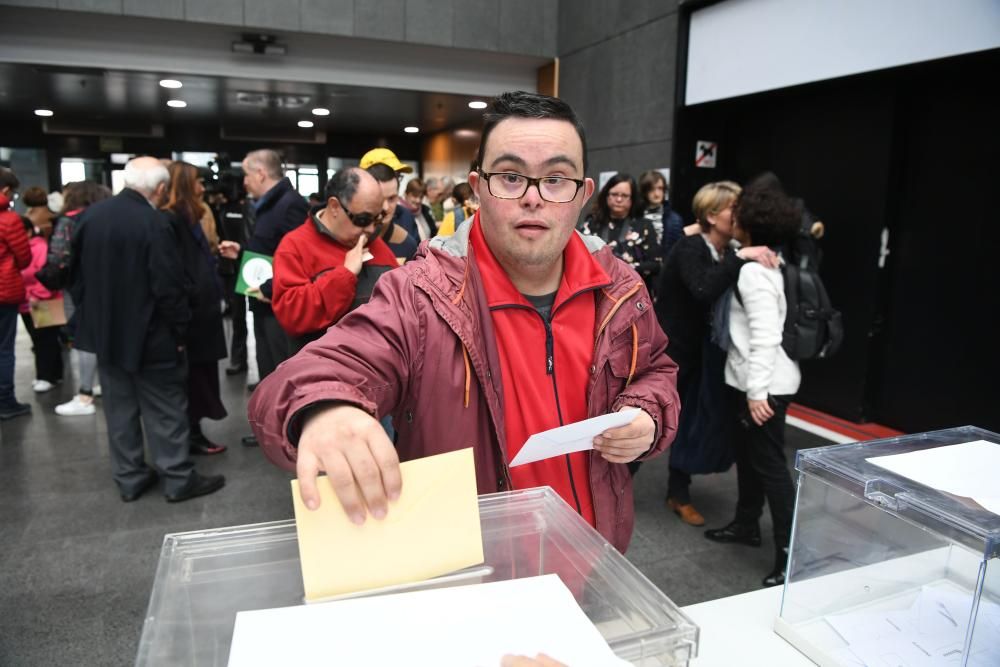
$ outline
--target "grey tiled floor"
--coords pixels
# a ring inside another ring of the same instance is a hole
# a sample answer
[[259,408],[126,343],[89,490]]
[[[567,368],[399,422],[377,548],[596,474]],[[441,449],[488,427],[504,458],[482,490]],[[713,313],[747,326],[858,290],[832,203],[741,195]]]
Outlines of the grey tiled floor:
[[[223,378],[223,397],[231,416],[221,422],[206,422],[205,433],[214,441],[229,445],[227,453],[197,461],[200,471],[227,474],[227,488],[211,496],[169,506],[155,491],[128,505],[121,502],[110,477],[104,417],[100,410],[95,417],[60,418],[52,412],[55,405],[72,397],[72,380],[43,395],[32,394],[33,361],[26,333],[18,334],[16,382],[20,400],[32,403],[33,416],[0,423],[0,665],[125,665],[133,663],[164,533],[287,519],[293,515],[285,473],[268,464],[258,450],[242,448],[238,439],[249,432],[244,415],[247,377]],[[756,589],[771,564],[768,519],[764,517],[764,549],[708,543],[700,530],[683,524],[662,506],[668,464],[664,457],[644,465],[636,481],[636,529],[627,557],[680,606]],[[696,504],[713,527],[729,521],[735,498],[735,472],[696,478],[693,489]],[[827,444],[819,438],[788,427],[789,450]]]

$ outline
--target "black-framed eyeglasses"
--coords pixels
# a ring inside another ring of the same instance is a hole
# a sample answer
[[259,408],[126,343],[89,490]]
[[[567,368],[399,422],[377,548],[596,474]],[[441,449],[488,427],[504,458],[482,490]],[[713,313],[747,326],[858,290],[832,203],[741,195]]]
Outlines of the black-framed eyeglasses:
[[384,219],[385,215],[385,211],[381,211],[377,214],[373,214],[365,211],[354,213],[341,203],[341,207],[344,212],[353,225],[360,228],[366,228],[372,225],[380,225]]
[[479,169],[479,173],[486,182],[488,190],[492,196],[501,199],[519,199],[524,196],[530,186],[535,186],[541,198],[549,203],[566,203],[573,200],[585,182],[584,180],[558,176],[550,176],[534,178],[514,172],[486,172]]

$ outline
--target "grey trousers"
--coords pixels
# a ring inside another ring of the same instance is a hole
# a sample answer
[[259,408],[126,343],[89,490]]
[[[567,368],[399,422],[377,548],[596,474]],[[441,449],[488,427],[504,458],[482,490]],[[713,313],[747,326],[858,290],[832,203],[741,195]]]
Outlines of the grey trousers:
[[132,493],[146,481],[152,472],[144,457],[143,431],[148,442],[153,466],[162,476],[166,494],[174,494],[182,490],[191,478],[194,468],[189,452],[189,430],[187,410],[186,365],[163,369],[145,369],[132,373],[115,366],[98,363],[103,393],[103,407],[107,423],[113,476],[122,493]]
[[[74,349],[71,353],[77,357],[79,370],[79,394],[93,395],[94,381],[97,370],[97,359],[96,354],[78,349]],[[76,309],[68,290],[64,290],[63,294],[65,315],[67,319],[71,319]]]

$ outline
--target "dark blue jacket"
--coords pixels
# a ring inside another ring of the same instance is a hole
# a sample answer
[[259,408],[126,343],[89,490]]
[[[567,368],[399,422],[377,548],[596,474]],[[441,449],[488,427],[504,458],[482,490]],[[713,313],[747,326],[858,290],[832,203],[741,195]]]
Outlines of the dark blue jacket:
[[413,214],[402,205],[397,205],[395,212],[392,219],[392,225],[398,226],[404,229],[408,233],[408,238],[404,241],[400,243],[387,243],[397,258],[401,258],[408,261],[415,255],[419,245],[419,234]]
[[665,258],[675,243],[685,236],[683,232],[684,223],[681,217],[677,212],[673,211],[669,201],[664,201],[662,216],[663,227],[662,242],[663,254]]
[[174,367],[183,360],[178,348],[184,345],[191,316],[190,290],[181,261],[178,239],[163,213],[154,209],[141,193],[126,187],[119,195],[92,205],[81,214],[75,226],[72,245],[71,291],[79,316],[75,345],[80,349],[97,353],[99,363],[115,366],[129,372],[138,372],[141,368]]
[[[286,176],[261,197],[256,206],[256,219],[253,233],[246,245],[246,250],[273,257],[282,238],[305,221],[308,216],[308,206],[306,201],[292,186],[290,181]],[[269,299],[272,298],[272,281],[268,280],[260,286],[261,293]],[[252,310],[270,306],[256,299],[250,299]]]

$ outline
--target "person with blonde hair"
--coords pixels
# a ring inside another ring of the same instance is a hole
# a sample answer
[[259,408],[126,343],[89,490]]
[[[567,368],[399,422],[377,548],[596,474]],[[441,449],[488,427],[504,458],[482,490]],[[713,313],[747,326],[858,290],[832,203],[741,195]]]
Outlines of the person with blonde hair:
[[729,422],[722,414],[724,351],[709,341],[712,306],[729,289],[735,285],[743,264],[756,261],[768,266],[777,266],[777,257],[766,247],[749,247],[738,249],[732,246],[732,208],[740,193],[740,186],[728,180],[703,185],[694,196],[692,209],[702,233],[679,238],[668,255],[661,276],[656,309],[660,324],[669,337],[667,352],[678,365],[678,391],[683,405],[677,437],[671,450],[666,504],[684,523],[699,527],[706,522],[692,504],[690,493],[691,475],[725,471],[731,466],[733,458],[726,426]]

